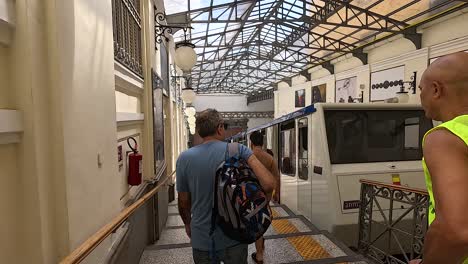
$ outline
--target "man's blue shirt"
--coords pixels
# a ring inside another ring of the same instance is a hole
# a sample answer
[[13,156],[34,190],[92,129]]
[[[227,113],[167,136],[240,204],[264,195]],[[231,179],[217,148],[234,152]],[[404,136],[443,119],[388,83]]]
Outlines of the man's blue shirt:
[[[227,143],[220,141],[212,141],[194,147],[182,153],[177,160],[176,171],[176,187],[178,192],[191,192],[191,211],[192,215],[191,224],[191,239],[192,247],[196,249],[207,251],[211,250],[211,239],[209,235],[211,224],[211,217],[214,192],[214,182],[216,171],[219,166],[225,159],[227,148]],[[215,228],[214,235],[216,250],[224,249],[239,244],[239,242],[232,240],[225,235],[219,227]],[[239,151],[240,157],[246,160],[252,155],[252,151],[244,145],[240,145]]]

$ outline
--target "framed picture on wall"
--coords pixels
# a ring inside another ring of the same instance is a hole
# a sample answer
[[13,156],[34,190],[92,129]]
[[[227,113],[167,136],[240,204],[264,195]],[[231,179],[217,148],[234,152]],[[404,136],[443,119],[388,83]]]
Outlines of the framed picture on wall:
[[295,93],[295,107],[305,107],[305,89],[300,89],[302,90],[296,90]]
[[355,76],[353,77],[352,77],[336,81],[335,86],[335,102],[343,103],[348,102],[353,102],[353,98],[356,97],[357,93],[357,77]]
[[160,175],[164,167],[165,159],[164,133],[165,129],[164,125],[163,100],[163,80],[152,68],[152,86],[153,120],[153,136],[154,158],[154,171],[155,175]]
[[403,82],[405,74],[405,65],[400,66],[383,70],[374,72],[371,73],[371,78],[370,101],[373,102],[378,101],[382,101],[391,98],[396,97],[396,93],[400,90],[401,85]]
[[312,101],[311,99],[312,104],[322,102],[326,102],[326,84],[320,84],[320,85],[312,87]]

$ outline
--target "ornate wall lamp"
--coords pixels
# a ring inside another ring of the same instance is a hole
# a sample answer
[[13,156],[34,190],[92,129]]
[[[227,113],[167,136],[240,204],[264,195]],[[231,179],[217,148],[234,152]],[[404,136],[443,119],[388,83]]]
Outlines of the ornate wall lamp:
[[[166,17],[165,13],[161,12],[157,12],[156,7],[154,11],[155,15],[155,43],[162,43],[163,40],[170,41],[166,34],[170,34],[174,33],[179,30],[183,30],[184,34],[184,41],[176,43],[175,56],[175,63],[184,73],[182,77],[185,79],[186,83],[185,87],[182,91],[181,97],[184,102],[188,104],[192,102],[196,95],[191,85],[191,79],[190,74],[191,70],[195,65],[197,61],[197,55],[194,49],[195,45],[189,42],[187,39],[188,30],[193,28],[186,25],[174,25],[162,24],[163,21],[166,21]],[[182,76],[174,76],[172,77],[176,80]]]

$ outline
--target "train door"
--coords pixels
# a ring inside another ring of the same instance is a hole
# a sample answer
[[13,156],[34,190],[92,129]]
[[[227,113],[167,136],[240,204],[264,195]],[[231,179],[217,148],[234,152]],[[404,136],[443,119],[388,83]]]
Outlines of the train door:
[[279,163],[281,178],[280,184],[281,188],[280,199],[281,199],[281,203],[286,205],[293,211],[297,212],[297,184],[296,169],[297,165],[296,134],[296,128],[295,120],[291,120],[280,125],[279,142]]
[[297,121],[297,138],[298,142],[297,147],[298,166],[297,189],[297,199],[298,213],[305,215],[309,215],[311,210],[311,181],[310,176],[311,144],[311,139],[310,135],[311,133],[309,116],[302,118]]

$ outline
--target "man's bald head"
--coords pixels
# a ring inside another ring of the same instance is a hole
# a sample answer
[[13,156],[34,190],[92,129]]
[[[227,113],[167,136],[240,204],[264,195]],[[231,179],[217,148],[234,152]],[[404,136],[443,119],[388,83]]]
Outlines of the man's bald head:
[[437,120],[443,120],[449,118],[459,112],[468,107],[468,53],[462,52],[458,52],[440,58],[433,62],[424,73],[420,82],[421,94],[421,102],[428,116]]
[[[455,89],[457,93],[460,97],[460,92],[467,96],[468,96],[468,53],[464,52],[458,52],[440,58],[435,61],[430,65],[426,71],[427,77],[429,79],[432,81],[438,81],[449,87],[449,91]],[[464,89],[465,93],[462,93]]]

